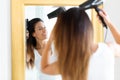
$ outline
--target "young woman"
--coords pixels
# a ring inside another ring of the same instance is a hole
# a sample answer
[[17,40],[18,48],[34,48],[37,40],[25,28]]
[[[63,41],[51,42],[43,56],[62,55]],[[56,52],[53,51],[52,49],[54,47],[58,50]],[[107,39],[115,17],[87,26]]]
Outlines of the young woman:
[[[46,45],[46,41],[45,41],[47,38],[47,33],[46,28],[44,24],[43,20],[42,20],[39,18],[35,18],[29,21],[27,21],[27,29],[29,33],[29,37],[27,39],[27,53],[26,51],[27,55],[26,55],[27,71],[28,73],[25,74],[29,75],[30,73],[31,72],[35,74],[31,75],[31,76],[35,75],[39,75],[35,78],[30,80],[40,80],[39,74],[41,73],[41,58],[43,54],[43,49],[44,49]],[[50,57],[50,62],[53,62],[55,58],[55,55],[53,55],[51,49],[49,49]],[[32,71],[30,71],[31,69]]]
[[[112,32],[115,36],[114,37],[116,41],[119,44],[113,43],[108,43],[110,44],[104,43],[99,43],[97,44],[93,42],[93,27],[91,22],[88,16],[84,10],[80,10],[79,8],[71,8],[65,12],[61,13],[58,17],[57,21],[51,34],[51,36],[49,40],[43,53],[44,53],[43,57],[42,58],[42,71],[47,74],[56,75],[60,75],[62,76],[62,80],[114,80],[114,57],[116,56],[120,56],[120,35],[118,31],[117,32],[115,28],[112,28],[113,26],[114,27],[105,14],[106,13],[100,12],[100,14],[105,20],[107,24],[112,30],[111,29]],[[58,60],[50,65],[49,60],[50,57],[48,52],[52,42],[54,43],[56,53],[58,56]],[[53,70],[54,68],[54,72]]]

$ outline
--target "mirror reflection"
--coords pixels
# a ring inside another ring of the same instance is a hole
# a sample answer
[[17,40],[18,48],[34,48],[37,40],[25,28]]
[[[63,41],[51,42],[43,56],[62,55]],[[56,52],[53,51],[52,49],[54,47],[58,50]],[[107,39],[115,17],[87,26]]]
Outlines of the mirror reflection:
[[[49,37],[52,29],[55,24],[57,17],[55,17],[51,19],[49,19],[48,14],[53,11],[57,9],[59,7],[57,6],[25,6],[25,11],[26,27],[26,40],[27,44],[26,45],[27,49],[26,56],[26,79],[24,80],[44,80],[43,78],[45,77],[40,77],[41,73],[42,75],[41,68],[41,61],[43,50],[45,47],[47,40]],[[56,60],[56,56],[53,51],[54,48],[51,45],[50,54],[51,54],[50,63],[54,62]],[[63,8],[68,9],[73,6],[66,6]]]
[[[25,13],[26,29],[26,49],[27,47],[26,56],[26,79],[24,80],[47,80],[43,78],[47,77],[43,75],[45,74],[43,72],[42,74],[41,67],[41,61],[43,53],[43,51],[45,47],[51,32],[56,22],[57,17],[51,18],[51,20],[49,15],[48,17],[48,14],[57,9],[58,9],[58,6],[25,6]],[[57,60],[57,56],[54,51],[54,46],[52,45],[49,52],[50,54],[50,61],[48,62],[52,63],[56,61]],[[49,76],[49,80],[61,80],[61,77],[60,76],[56,76],[52,77]],[[69,9],[70,8],[74,6],[64,6],[65,10]],[[91,14],[90,10],[87,10],[87,14],[88,13],[90,18],[91,18]]]

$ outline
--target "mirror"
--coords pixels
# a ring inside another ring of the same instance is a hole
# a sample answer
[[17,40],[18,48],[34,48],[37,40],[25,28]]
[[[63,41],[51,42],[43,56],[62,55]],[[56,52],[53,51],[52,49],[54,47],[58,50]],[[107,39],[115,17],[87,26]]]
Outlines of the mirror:
[[[30,20],[34,18],[38,18],[42,19],[46,27],[47,31],[48,35],[47,33],[48,37],[49,37],[50,34],[52,29],[54,26],[56,22],[57,18],[58,17],[55,17],[51,19],[48,18],[48,14],[53,11],[59,8],[59,6],[25,6],[25,19],[26,19]],[[61,6],[65,8],[65,10],[66,10],[72,7],[79,7],[77,6]],[[87,10],[86,12],[87,12],[91,20],[91,10]]]
[[[28,56],[26,60],[28,61],[26,61],[27,63],[25,73],[26,73],[25,76],[25,80],[40,80],[44,78],[45,77],[39,76],[43,74],[41,71],[41,65],[42,49],[45,47],[41,48],[42,47],[38,48],[38,46],[40,46],[44,45],[44,42],[49,38],[51,31],[53,28],[56,22],[57,18],[58,17],[51,18],[51,20],[48,16],[48,14],[54,11],[60,7],[58,6],[25,6],[25,19],[28,19],[28,22],[24,22],[27,23],[25,24],[30,23],[31,20],[34,19],[32,22],[38,19],[35,18],[39,18],[42,19],[44,25],[40,24],[38,24],[38,27],[37,24],[39,21],[34,24],[37,25],[33,27],[36,27],[34,28],[35,32],[33,34],[35,33],[36,34],[37,32],[38,36],[37,35],[35,36],[31,35],[35,38],[36,42],[37,45],[33,47],[34,49],[33,48],[34,59],[34,64],[33,68],[32,65],[33,64],[29,65],[28,64],[31,57],[32,60],[33,56],[30,56],[29,58],[29,54],[26,53],[26,56]],[[54,51],[53,53],[54,50],[53,49],[55,48],[51,47],[51,57],[50,61],[51,63],[55,61],[56,60],[56,56]],[[26,27],[26,41],[29,41],[31,37],[30,37],[27,35],[29,30],[28,29],[27,31],[28,27],[32,27],[29,25],[27,26],[26,24],[27,29]],[[39,28],[40,30],[42,26],[43,27],[45,26],[46,28],[46,32],[43,32],[43,30],[38,31],[41,32],[39,33],[35,30]],[[72,7],[79,7],[77,6],[61,6],[65,8],[65,10],[67,10]],[[86,12],[87,12],[91,20],[91,10],[87,10]],[[44,33],[46,37],[47,36],[48,37],[43,38],[41,37],[45,37],[43,35]],[[29,49],[27,45],[26,49],[27,48],[28,51],[30,48]],[[34,45],[31,43],[33,42],[29,43],[30,44]],[[31,25],[35,25],[33,24],[31,23]],[[30,34],[32,34],[31,32]],[[30,68],[31,66],[32,68]],[[40,42],[42,43],[39,43]]]
[[[42,6],[77,6],[84,2],[85,1],[87,0],[60,0],[62,1],[54,0],[46,0],[48,1],[42,0],[11,0],[11,32],[12,30],[11,35],[11,43],[12,51],[11,49],[12,53],[12,80],[25,80],[25,70],[26,66],[25,61],[26,48],[25,43],[26,39],[25,34],[26,34],[25,25],[25,6],[39,6],[37,5]],[[103,41],[103,31],[102,27],[97,27],[99,28],[94,28],[96,32],[94,33],[97,33],[93,36],[95,36],[95,42],[98,42]],[[93,9],[91,12],[91,16],[92,16],[91,19],[93,23],[95,24],[92,25],[97,26],[101,26],[101,25],[97,23],[94,23],[96,21],[96,19],[93,15],[96,15],[96,11],[95,13]]]

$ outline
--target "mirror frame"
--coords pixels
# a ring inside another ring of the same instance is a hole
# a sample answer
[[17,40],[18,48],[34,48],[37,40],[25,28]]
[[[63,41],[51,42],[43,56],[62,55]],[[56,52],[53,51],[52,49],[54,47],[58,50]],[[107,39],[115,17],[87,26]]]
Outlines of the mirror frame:
[[[12,38],[11,43],[12,47],[11,45],[12,51],[11,49],[12,57],[12,80],[25,80],[25,50],[26,52],[25,45],[25,40],[26,42],[25,37],[26,39],[25,34],[25,26],[24,28],[25,21],[24,17],[25,11],[24,11],[25,6],[32,5],[36,6],[37,5],[42,6],[40,5],[56,6],[77,6],[84,2],[85,1],[87,0],[11,0],[11,30],[12,30],[11,34]],[[94,35],[95,37],[94,39],[96,43],[97,42],[103,41],[103,28],[101,27],[94,27],[95,30],[94,30],[96,34]],[[94,15],[96,14],[93,9],[91,12],[92,12],[91,16],[92,16],[92,22],[96,22],[96,18],[92,15]],[[101,26],[100,24],[96,23],[94,23],[93,26]]]

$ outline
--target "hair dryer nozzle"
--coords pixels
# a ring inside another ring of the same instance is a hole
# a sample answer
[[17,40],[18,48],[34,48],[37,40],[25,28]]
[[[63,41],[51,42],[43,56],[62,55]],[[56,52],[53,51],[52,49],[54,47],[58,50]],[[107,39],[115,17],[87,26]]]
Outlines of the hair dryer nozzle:
[[59,8],[52,12],[47,15],[49,19],[57,17],[59,14],[65,11],[66,11],[64,7],[59,7]]
[[81,10],[86,10],[87,9],[94,8],[104,3],[103,2],[102,0],[89,0],[80,5],[79,6]]
[[104,3],[103,2],[102,0],[89,0],[83,3],[84,4],[79,5],[80,10],[86,10],[87,9],[94,8],[96,12],[97,12],[99,17],[102,22],[104,28],[105,27],[107,30],[107,26],[104,20],[99,14],[100,8],[99,10],[98,6]]

